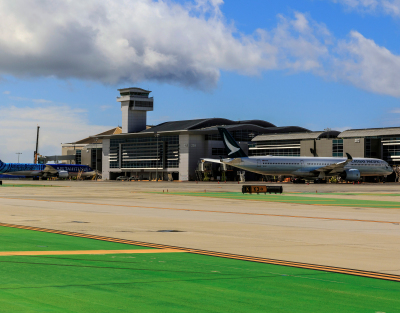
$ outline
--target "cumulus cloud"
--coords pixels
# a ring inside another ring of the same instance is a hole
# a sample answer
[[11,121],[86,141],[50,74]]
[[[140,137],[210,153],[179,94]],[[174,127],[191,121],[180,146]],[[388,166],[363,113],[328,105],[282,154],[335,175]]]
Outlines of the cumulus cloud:
[[8,107],[0,107],[0,123],[1,127],[0,140],[1,144],[0,159],[5,162],[17,162],[17,152],[22,152],[20,159],[21,162],[32,162],[36,141],[36,126],[40,125],[40,132],[39,153],[45,155],[50,155],[61,154],[61,143],[73,142],[85,138],[90,135],[95,135],[117,126],[108,126],[90,125],[87,120],[86,115],[86,111],[79,109],[74,109],[67,106],[61,106],[48,105],[50,106],[32,107],[18,107],[14,106]]
[[[316,22],[306,14],[295,12],[292,18],[279,15],[276,27],[272,29],[258,29],[249,35],[241,34],[232,23],[226,21],[221,9],[222,0],[195,0],[184,6],[168,0],[96,0],[56,2],[52,0],[0,0],[0,75],[8,74],[18,77],[54,76],[60,78],[75,78],[112,84],[150,80],[210,90],[216,86],[222,70],[247,75],[257,75],[268,70],[285,70],[291,72],[305,71],[330,79],[345,81],[365,90],[400,97],[400,82],[397,77],[400,70],[399,57],[357,32],[351,32],[348,39],[339,40],[333,36],[324,24]],[[392,6],[396,7],[400,0],[335,0],[350,7],[374,9]],[[36,99],[35,103],[45,103],[43,99]]]
[[219,10],[222,0],[199,1],[193,6],[182,6],[169,1],[135,0],[105,0],[67,1],[57,2],[50,0],[17,0],[13,1],[1,0],[0,5],[0,72],[19,76],[55,76],[59,78],[67,78],[71,77],[98,81],[113,84],[123,81],[132,81],[154,80],[204,88],[213,87],[218,82],[220,69],[254,73],[259,68],[274,68],[274,51],[269,51],[267,43],[259,42],[250,37],[236,36],[235,30],[224,22]]
[[21,77],[38,76],[54,76],[62,79],[71,77],[113,84],[126,81],[135,82],[146,80],[153,80],[206,89],[216,87],[221,70],[233,71],[248,75],[256,75],[265,70],[287,68],[302,70],[312,69],[320,66],[318,58],[325,48],[315,38],[309,21],[303,14],[297,13],[293,21],[281,17],[277,28],[271,31],[258,30],[252,35],[244,35],[238,32],[232,24],[226,22],[220,8],[223,0],[198,0],[192,5],[183,6],[170,1],[134,0],[96,0],[55,2],[51,0],[0,0],[0,73]]
[[366,38],[356,31],[352,31],[349,36],[349,40],[340,41],[338,45],[338,52],[339,58],[335,60],[334,75],[343,80],[346,80],[359,87],[377,93],[391,95],[396,97],[400,97],[400,56],[392,54],[389,50],[376,44],[373,40]]

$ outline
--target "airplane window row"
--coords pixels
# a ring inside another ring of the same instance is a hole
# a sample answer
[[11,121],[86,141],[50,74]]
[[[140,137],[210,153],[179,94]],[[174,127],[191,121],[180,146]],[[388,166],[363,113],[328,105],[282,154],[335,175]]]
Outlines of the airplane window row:
[[299,165],[299,163],[263,163],[263,165],[269,165],[267,164],[274,165]]
[[309,163],[306,165],[330,165],[330,163]]

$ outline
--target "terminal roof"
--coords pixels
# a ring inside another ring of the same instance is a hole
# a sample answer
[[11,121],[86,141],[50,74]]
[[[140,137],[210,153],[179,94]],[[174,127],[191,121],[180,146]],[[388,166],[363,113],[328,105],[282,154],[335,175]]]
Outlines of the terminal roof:
[[[255,137],[252,141],[261,141],[284,140],[301,140],[310,139],[331,138],[335,138],[339,135],[340,131],[318,131],[312,132],[303,128],[295,126],[290,127],[282,127],[282,130],[286,129],[293,128],[293,130],[289,132],[290,131],[285,131],[281,133],[267,134],[260,135]],[[298,132],[293,132],[294,129],[298,129]],[[303,131],[299,130],[303,129]]]
[[380,128],[358,129],[352,129],[341,132],[338,136],[338,137],[343,138],[364,137],[368,137],[385,136],[395,135],[399,136],[400,132],[400,127],[389,127],[387,128]]
[[114,135],[122,133],[122,128],[118,127],[111,129],[93,136],[88,137],[68,144],[82,144],[80,145],[95,143],[99,144],[102,143],[102,139],[100,138],[97,139],[97,142],[96,139],[97,137],[101,137],[109,135]]
[[263,128],[276,126],[266,121],[259,120],[239,121],[233,121],[228,119],[218,118],[207,118],[205,119],[186,120],[167,122],[163,123],[142,131],[140,133],[170,132],[175,131],[180,131],[199,130],[217,126],[228,127],[234,125],[236,126],[245,124],[248,125],[254,125],[259,126]]

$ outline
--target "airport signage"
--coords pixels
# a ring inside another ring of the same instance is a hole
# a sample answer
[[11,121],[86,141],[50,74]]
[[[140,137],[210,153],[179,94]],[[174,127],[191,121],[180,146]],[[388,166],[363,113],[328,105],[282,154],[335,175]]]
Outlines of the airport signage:
[[242,192],[243,194],[248,193],[250,194],[257,193],[257,194],[262,193],[266,194],[267,193],[281,193],[284,191],[283,190],[282,186],[270,186],[252,185],[243,185],[242,188]]

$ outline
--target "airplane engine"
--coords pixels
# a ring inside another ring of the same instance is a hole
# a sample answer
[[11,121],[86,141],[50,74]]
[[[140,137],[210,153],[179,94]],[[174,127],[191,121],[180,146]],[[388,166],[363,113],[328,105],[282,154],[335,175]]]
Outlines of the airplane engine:
[[58,177],[61,178],[67,178],[69,177],[68,172],[69,171],[59,171],[58,173]]
[[341,173],[340,177],[345,180],[350,181],[357,181],[361,179],[360,172],[359,170],[355,169],[348,169],[344,171],[346,172]]

